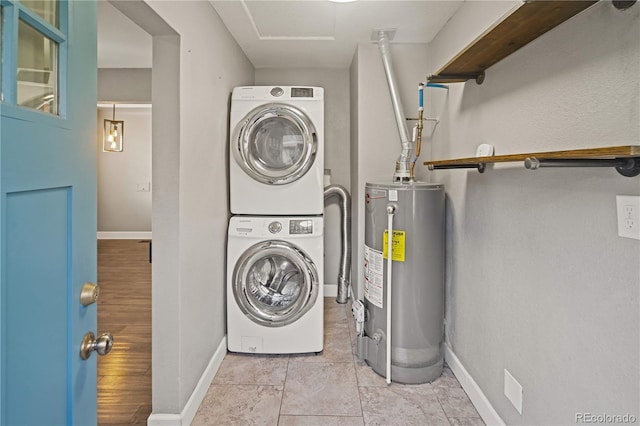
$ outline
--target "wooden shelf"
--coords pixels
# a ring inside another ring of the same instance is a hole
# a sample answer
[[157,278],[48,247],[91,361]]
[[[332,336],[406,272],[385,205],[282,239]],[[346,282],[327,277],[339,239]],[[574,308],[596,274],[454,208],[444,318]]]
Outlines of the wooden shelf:
[[592,0],[578,1],[554,1],[536,0],[525,3],[486,31],[458,54],[435,74],[428,77],[428,82],[446,83],[463,82],[474,78],[479,85],[484,79],[484,71],[490,67],[535,39],[550,30],[597,2]]
[[633,146],[621,146],[571,150],[528,153],[502,155],[483,157],[473,157],[424,162],[432,171],[433,166],[442,166],[471,165],[489,163],[511,162],[522,161],[532,157],[543,160],[546,159],[610,159],[640,157],[640,146],[631,145]]
[[640,145],[631,145],[627,146],[620,146],[597,148],[512,154],[480,157],[472,157],[423,162],[429,170],[465,168],[475,168],[482,173],[485,169],[486,164],[495,163],[524,161],[525,168],[534,169],[552,166],[571,167],[582,166],[615,167],[620,174],[629,177],[637,176],[640,172]]

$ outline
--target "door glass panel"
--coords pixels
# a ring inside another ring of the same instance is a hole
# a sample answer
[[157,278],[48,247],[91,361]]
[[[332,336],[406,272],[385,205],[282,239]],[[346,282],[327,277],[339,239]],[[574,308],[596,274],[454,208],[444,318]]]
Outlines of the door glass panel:
[[285,257],[280,255],[273,255],[264,257],[255,262],[250,268],[247,277],[248,296],[252,298],[255,305],[268,309],[285,309],[294,304],[296,300],[300,297],[303,285],[302,281],[304,276],[299,269],[297,265]]
[[299,128],[288,120],[277,118],[270,118],[262,121],[255,126],[254,133],[252,138],[251,155],[264,167],[271,170],[284,170],[296,164],[300,159],[304,152],[304,138]]
[[29,9],[37,14],[49,23],[57,28],[59,26],[58,13],[58,6],[59,2],[55,0],[22,0],[22,4],[28,7]]
[[19,24],[18,44],[17,97],[18,105],[54,114],[58,113],[57,61],[59,45],[21,20]]

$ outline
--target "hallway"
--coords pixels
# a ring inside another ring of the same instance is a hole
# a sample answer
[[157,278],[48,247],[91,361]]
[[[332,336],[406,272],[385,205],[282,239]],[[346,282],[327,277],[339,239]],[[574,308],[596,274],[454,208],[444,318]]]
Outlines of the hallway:
[[115,338],[112,350],[108,355],[98,358],[98,425],[147,425],[147,419],[151,412],[151,265],[149,261],[149,243],[138,240],[98,240],[98,280],[101,290],[98,313],[98,333],[111,332]]

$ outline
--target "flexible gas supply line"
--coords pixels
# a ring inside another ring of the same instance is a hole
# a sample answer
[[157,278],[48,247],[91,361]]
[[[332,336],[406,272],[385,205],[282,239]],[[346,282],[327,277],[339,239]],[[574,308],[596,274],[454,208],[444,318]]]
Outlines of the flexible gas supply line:
[[392,64],[388,37],[386,31],[378,31],[378,45],[381,55],[389,89],[393,108],[398,129],[401,141],[401,153],[396,162],[395,171],[393,177],[393,182],[408,183],[412,181],[411,168],[411,157],[412,147],[405,121],[405,117],[400,100],[399,90],[396,85],[395,77]]
[[423,124],[423,110],[424,112],[423,99],[424,83],[419,83],[419,89],[418,116],[416,138],[416,151],[415,156],[412,162],[410,170],[410,174],[412,181],[414,178],[414,171],[415,165],[420,155],[421,149],[422,136]]
[[387,260],[387,307],[386,330],[386,383],[391,385],[391,318],[392,270],[392,258],[393,236],[393,218],[396,210],[396,206],[392,204],[388,204],[386,209],[388,217]]
[[327,199],[334,195],[340,198],[341,229],[340,233],[341,239],[341,246],[340,269],[338,279],[338,288],[336,302],[342,304],[346,303],[349,295],[351,263],[351,198],[348,191],[343,187],[339,185],[330,185],[325,187],[324,194],[325,204]]
[[[419,92],[418,113],[417,124],[414,128],[416,147],[416,152],[413,161],[412,160],[410,171],[411,179],[414,180],[414,169],[421,152],[422,135],[423,125],[424,103],[423,96],[425,87],[431,87],[444,89],[448,90],[448,86],[437,83],[429,83],[421,82],[418,87]],[[434,121],[438,124],[438,118],[434,119],[426,119],[429,121]]]

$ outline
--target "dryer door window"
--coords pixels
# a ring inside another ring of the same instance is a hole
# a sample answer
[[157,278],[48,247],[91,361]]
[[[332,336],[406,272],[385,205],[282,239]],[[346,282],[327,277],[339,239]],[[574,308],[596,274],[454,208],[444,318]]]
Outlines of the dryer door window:
[[290,105],[278,104],[270,104],[253,109],[238,125],[233,136],[235,143],[233,147],[235,159],[245,172],[254,179],[265,184],[280,185],[293,182],[306,174],[313,164],[317,149],[317,134],[314,125],[301,110]]
[[318,273],[314,264],[304,252],[296,246],[285,241],[273,240],[259,243],[249,248],[240,258],[235,267],[233,277],[233,290],[235,299],[239,307],[248,318],[261,325],[272,327],[278,327],[293,323],[301,317],[313,306],[316,301],[319,289]]

